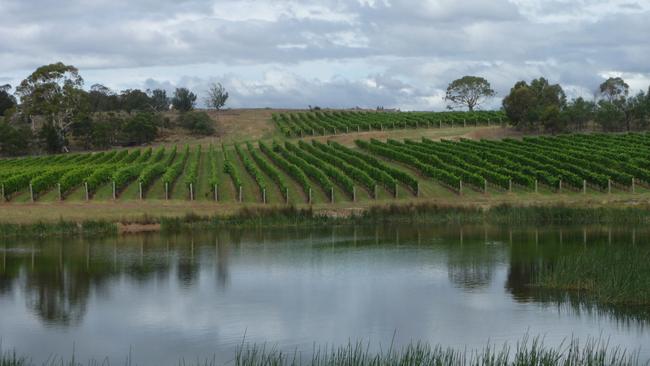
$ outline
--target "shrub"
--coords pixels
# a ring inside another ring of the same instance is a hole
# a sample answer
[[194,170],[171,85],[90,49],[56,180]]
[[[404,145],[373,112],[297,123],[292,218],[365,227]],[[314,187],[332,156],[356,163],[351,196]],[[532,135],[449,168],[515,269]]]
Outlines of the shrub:
[[204,112],[194,111],[184,113],[179,116],[178,122],[180,126],[188,130],[193,134],[200,135],[213,135],[215,132],[214,124],[212,120],[208,114]]

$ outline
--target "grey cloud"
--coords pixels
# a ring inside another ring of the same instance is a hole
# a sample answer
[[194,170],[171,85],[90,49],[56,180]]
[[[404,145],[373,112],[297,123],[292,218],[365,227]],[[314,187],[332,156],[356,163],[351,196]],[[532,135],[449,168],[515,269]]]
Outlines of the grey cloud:
[[[139,86],[162,82],[171,87],[183,81],[205,84],[210,78],[194,74],[192,64],[226,65],[220,72],[234,88],[241,87],[247,93],[233,94],[233,102],[240,105],[297,106],[320,104],[338,105],[440,107],[438,95],[452,79],[467,74],[486,76],[502,96],[518,80],[542,76],[579,90],[594,90],[604,73],[615,72],[650,75],[650,44],[646,39],[650,29],[650,2],[585,0],[580,2],[563,0],[454,0],[420,1],[393,0],[371,2],[334,0],[229,2],[192,0],[94,1],[3,0],[0,7],[0,78],[17,81],[40,64],[61,60],[87,70],[99,70],[118,75],[123,68],[141,68],[142,74],[155,67],[175,67],[174,75],[147,75],[158,81],[133,80],[130,85]],[[336,62],[366,63],[368,71],[319,78],[294,72],[296,66],[318,64],[323,68]],[[252,81],[249,75],[228,72],[240,65],[259,67],[259,75],[273,68],[289,74],[295,88],[276,87],[268,80]]]

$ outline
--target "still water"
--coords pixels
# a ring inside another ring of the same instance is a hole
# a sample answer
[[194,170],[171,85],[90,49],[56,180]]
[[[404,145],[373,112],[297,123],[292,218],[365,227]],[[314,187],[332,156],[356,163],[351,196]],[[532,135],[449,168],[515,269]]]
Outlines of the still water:
[[650,359],[650,317],[648,309],[599,308],[580,299],[537,291],[529,286],[536,268],[573,252],[605,247],[615,250],[648,250],[650,231],[638,228],[574,227],[533,228],[478,226],[385,225],[278,229],[233,229],[165,235],[156,234],[84,239],[6,240],[0,243],[0,334],[3,350],[14,349],[38,362],[54,355],[69,358],[73,351],[80,360],[106,358],[120,364],[130,352],[135,365],[176,364],[180,358],[231,360],[235,349],[244,340],[308,354],[315,345],[341,345],[362,339],[374,350],[417,340],[461,348],[480,348],[487,344],[515,343],[527,334],[543,336],[547,345],[556,345],[570,337],[603,337],[612,345],[641,351],[641,360]]

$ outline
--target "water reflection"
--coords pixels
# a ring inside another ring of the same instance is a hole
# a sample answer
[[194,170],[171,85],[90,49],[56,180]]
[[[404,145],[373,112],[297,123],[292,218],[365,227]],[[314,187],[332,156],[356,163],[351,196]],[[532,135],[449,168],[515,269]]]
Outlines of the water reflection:
[[[211,331],[241,335],[248,328],[238,326],[254,319],[295,335],[288,342],[300,343],[301,334],[317,333],[328,322],[344,328],[350,309],[337,307],[336,296],[346,295],[341,304],[365,304],[364,321],[354,323],[359,333],[390,332],[394,324],[409,324],[425,336],[431,331],[453,333],[439,317],[462,319],[466,314],[454,314],[458,305],[451,301],[467,301],[458,292],[479,301],[473,309],[479,312],[496,302],[507,303],[511,313],[501,314],[507,321],[520,322],[522,330],[530,326],[530,320],[518,319],[518,304],[553,310],[574,318],[612,319],[622,329],[639,332],[649,339],[645,326],[650,320],[650,310],[597,305],[576,294],[542,291],[529,286],[539,270],[553,265],[559,258],[594,248],[613,250],[649,250],[649,232],[646,228],[604,227],[567,227],[529,228],[498,226],[455,226],[386,225],[382,226],[343,226],[310,228],[240,229],[182,233],[170,235],[149,234],[99,239],[54,239],[35,241],[11,240],[0,243],[0,303],[19,302],[46,327],[73,329],[82,327],[90,313],[94,313],[89,321],[104,318],[118,322],[128,322],[133,285],[156,305],[168,303],[167,316],[180,316],[175,320],[185,325],[184,334],[202,336]],[[218,330],[201,326],[191,316],[174,309],[190,299],[200,314],[212,314],[218,321]],[[169,331],[162,315],[160,319],[145,319],[154,332]],[[6,305],[0,317],[0,325],[19,313],[19,307]],[[305,314],[307,321],[294,314],[313,304],[320,301],[323,308]],[[32,335],[40,332],[36,324],[15,324]],[[238,306],[240,318],[220,317]],[[427,330],[427,320],[438,325]],[[406,298],[389,298],[387,294],[397,294]],[[346,339],[353,335],[339,332]]]

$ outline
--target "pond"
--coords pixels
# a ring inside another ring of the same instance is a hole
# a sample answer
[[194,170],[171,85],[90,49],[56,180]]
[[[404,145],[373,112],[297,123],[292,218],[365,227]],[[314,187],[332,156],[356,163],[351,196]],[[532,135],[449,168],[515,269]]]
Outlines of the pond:
[[236,348],[243,342],[265,343],[270,347],[309,354],[315,346],[340,345],[363,340],[372,350],[421,341],[464,349],[482,348],[487,344],[514,344],[526,335],[543,337],[545,345],[558,345],[572,337],[608,339],[610,345],[640,351],[641,360],[650,360],[650,313],[647,308],[603,306],[577,294],[545,291],[530,286],[537,270],[573,253],[595,250],[628,251],[649,250],[650,230],[630,227],[531,227],[388,224],[380,226],[340,226],[309,228],[225,229],[210,231],[120,236],[105,238],[75,238],[36,240],[13,239],[0,242],[0,337],[3,350],[15,350],[39,363],[55,355],[69,358],[73,352],[78,359],[105,359],[122,362],[129,354],[138,365],[175,364],[180,360],[214,359],[225,362],[232,359]]

